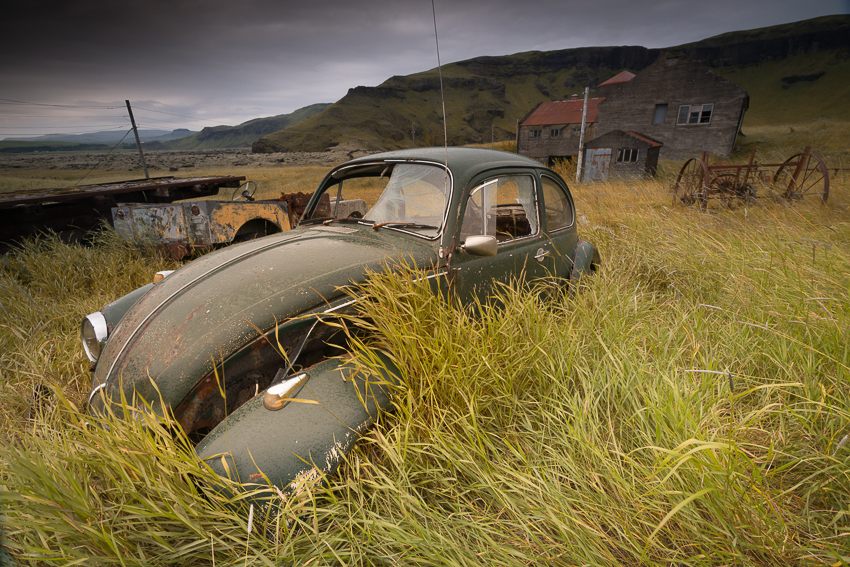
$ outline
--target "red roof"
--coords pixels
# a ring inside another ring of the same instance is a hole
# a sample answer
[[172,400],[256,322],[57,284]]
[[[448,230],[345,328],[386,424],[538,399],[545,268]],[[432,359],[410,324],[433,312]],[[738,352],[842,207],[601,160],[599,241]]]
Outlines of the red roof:
[[633,79],[636,75],[628,71],[623,71],[607,80],[597,86],[604,86],[624,83],[628,82]]
[[659,142],[638,134],[633,132],[629,131],[625,133],[642,141],[649,143],[653,147],[660,147],[662,144]]
[[[520,126],[539,126],[565,124],[577,124],[582,122],[583,98],[578,100],[543,102],[536,108],[521,122]],[[587,122],[592,123],[598,121],[598,105],[605,98],[594,98],[588,100],[587,117]]]

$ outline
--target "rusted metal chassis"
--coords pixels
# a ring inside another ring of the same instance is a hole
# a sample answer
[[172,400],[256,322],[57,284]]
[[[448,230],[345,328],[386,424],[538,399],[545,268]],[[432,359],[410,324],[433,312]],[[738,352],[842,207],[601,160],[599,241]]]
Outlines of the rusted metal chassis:
[[104,219],[111,223],[111,209],[119,202],[168,203],[178,200],[194,198],[216,194],[220,187],[238,187],[245,177],[225,176],[177,179],[166,177],[55,189],[42,189],[1,194],[0,199],[0,252],[5,252],[16,241],[49,230],[57,233],[70,240],[78,239]]
[[126,238],[160,244],[165,247],[174,258],[179,259],[198,249],[210,249],[216,245],[229,243],[239,238],[248,239],[291,229],[288,205],[285,201],[266,201],[240,202],[207,200],[203,201],[186,201],[170,204],[121,204],[111,212],[115,232]]
[[[754,194],[753,184],[757,182],[763,185],[772,185],[781,196],[789,200],[810,197],[818,197],[825,203],[829,194],[829,170],[821,158],[811,152],[811,147],[806,147],[803,153],[792,156],[782,163],[768,164],[759,163],[754,160],[755,152],[754,148],[747,165],[731,165],[724,163],[707,164],[705,152],[702,157],[688,160],[682,168],[673,189],[675,195],[674,200],[680,200],[686,204],[700,203],[705,204],[708,199],[751,198]],[[777,168],[771,175],[772,168]]]

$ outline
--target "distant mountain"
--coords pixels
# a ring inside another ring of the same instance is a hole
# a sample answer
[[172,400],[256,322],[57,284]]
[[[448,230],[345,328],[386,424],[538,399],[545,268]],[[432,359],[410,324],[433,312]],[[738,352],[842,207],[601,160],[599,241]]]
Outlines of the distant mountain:
[[178,150],[185,149],[207,149],[245,147],[251,147],[252,143],[267,134],[283,130],[317,114],[329,107],[329,102],[311,105],[297,110],[289,114],[284,114],[271,117],[254,119],[236,126],[225,126],[207,127],[196,133],[168,141],[152,141],[146,144],[146,148],[151,150],[162,149]]
[[[185,129],[177,129],[172,131],[158,130],[139,130],[140,140],[144,143],[147,150],[212,149],[244,147],[251,147],[252,143],[267,134],[283,130],[326,109],[331,103],[319,103],[302,108],[288,114],[250,120],[237,126],[224,126],[206,127],[198,133]],[[8,138],[0,142],[0,151],[12,153],[39,151],[70,151],[71,147],[59,147],[56,143],[68,143],[77,145],[72,149],[78,151],[108,149],[122,138],[126,132],[107,131],[88,134],[74,135],[53,134],[22,140]],[[136,145],[133,135],[124,137],[124,144]],[[107,144],[102,148],[90,144]]]
[[[775,120],[800,123],[821,116],[850,121],[850,56],[850,16],[829,16],[790,24],[724,34],[693,43],[674,47],[750,92],[750,106],[744,125],[762,124]],[[589,86],[593,97],[595,86],[622,71],[638,72],[656,59],[663,50],[637,46],[584,48],[477,58],[446,65],[442,68],[450,145],[515,139],[516,123],[541,101],[568,99],[572,94],[582,94],[585,86]],[[412,146],[414,130],[416,145],[443,144],[443,125],[438,72],[434,69],[413,75],[392,77],[377,87],[355,87],[346,96],[322,112],[286,129],[265,136],[253,143],[253,152],[298,151],[322,151],[329,147],[382,150]]]
[[[33,138],[19,139],[5,138],[4,141],[51,142],[68,142],[80,144],[114,144],[123,138],[125,142],[135,142],[133,136],[124,136],[128,132],[124,131],[108,131],[74,135],[60,134],[49,134]],[[188,136],[195,133],[187,129],[178,129],[173,131],[161,130],[139,130],[139,135],[142,142],[159,141],[167,141]]]

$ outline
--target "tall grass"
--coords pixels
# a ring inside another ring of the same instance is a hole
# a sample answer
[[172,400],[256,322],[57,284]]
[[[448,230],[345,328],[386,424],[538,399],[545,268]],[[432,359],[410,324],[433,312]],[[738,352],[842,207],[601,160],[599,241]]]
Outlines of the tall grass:
[[[574,186],[581,237],[600,247],[603,270],[571,292],[541,284],[532,290],[504,287],[499,307],[473,312],[438,298],[414,274],[376,275],[367,286],[361,314],[375,331],[351,363],[373,372],[372,348],[390,352],[404,371],[406,387],[396,394],[395,410],[364,436],[326,487],[312,486],[295,499],[265,490],[277,505],[255,513],[249,535],[246,493],[218,478],[196,460],[183,438],[172,436],[169,421],[141,414],[137,421],[100,423],[79,412],[88,386],[87,366],[76,338],[79,317],[145,281],[165,260],[119,246],[108,238],[86,249],[43,239],[0,261],[0,298],[4,311],[0,337],[4,410],[0,498],[6,510],[5,545],[24,564],[231,565],[321,564],[510,565],[838,565],[850,561],[850,342],[850,229],[844,208],[850,188],[839,179],[827,205],[767,201],[705,211],[673,205],[664,180]],[[23,420],[33,384],[43,384],[58,395]]]

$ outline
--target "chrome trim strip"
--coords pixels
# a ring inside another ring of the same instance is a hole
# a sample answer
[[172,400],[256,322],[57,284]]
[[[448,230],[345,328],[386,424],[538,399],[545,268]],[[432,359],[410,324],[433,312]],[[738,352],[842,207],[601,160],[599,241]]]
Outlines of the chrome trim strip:
[[326,310],[322,312],[322,314],[329,313],[331,313],[339,309],[346,307],[355,303],[361,299],[357,298],[332,308]]
[[96,393],[101,389],[105,387],[106,387],[107,383],[105,382],[99,385],[95,388],[93,389],[88,399],[88,404],[90,405],[93,398]]

